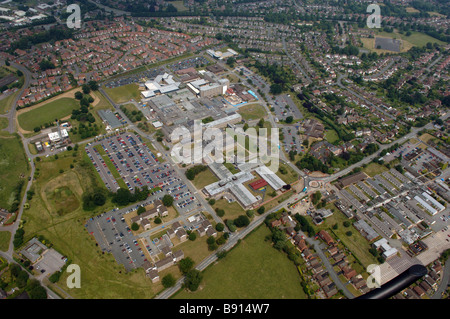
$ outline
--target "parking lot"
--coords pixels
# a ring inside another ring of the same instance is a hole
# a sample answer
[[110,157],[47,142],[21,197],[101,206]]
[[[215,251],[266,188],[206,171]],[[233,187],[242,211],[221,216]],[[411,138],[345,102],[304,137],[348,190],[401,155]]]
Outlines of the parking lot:
[[275,96],[274,99],[274,105],[273,105],[275,117],[279,120],[286,120],[287,117],[292,116],[293,120],[299,120],[303,119],[303,115],[302,114],[292,99],[287,95],[285,94],[281,94],[283,95]]
[[94,236],[99,246],[102,251],[112,253],[118,263],[124,265],[127,270],[130,270],[141,267],[146,260],[145,254],[142,251],[138,244],[137,238],[132,234],[131,230],[126,223],[123,215],[132,210],[128,208],[129,209],[115,210],[99,215],[88,220],[86,228],[91,235]]
[[104,85],[108,88],[114,88],[129,84],[136,83],[141,83],[143,78],[151,79],[155,78],[157,75],[162,74],[165,72],[163,68],[156,68],[148,70],[133,75],[125,76],[107,81]]
[[[109,160],[113,165],[124,182],[130,191],[134,191],[136,187],[141,188],[146,186],[150,189],[156,189],[155,194],[159,200],[166,194],[171,195],[174,199],[174,205],[181,215],[196,208],[200,205],[187,186],[168,163],[160,163],[156,157],[150,150],[146,144],[137,135],[130,133],[124,133],[119,135],[113,136],[94,143],[91,143],[86,146],[86,151],[98,173],[109,190],[116,191],[119,187],[118,182],[113,176],[106,163]],[[103,156],[98,150],[99,146],[107,157]]]
[[296,151],[299,154],[304,151],[304,148],[302,144],[302,141],[297,133],[298,133],[298,126],[283,126],[282,128],[284,137],[283,144],[282,144],[286,153],[292,150]]
[[191,67],[196,68],[202,66],[206,66],[211,63],[208,59],[202,56],[198,56],[200,57],[193,57],[188,59],[182,60],[172,64],[168,65],[168,68],[173,72],[189,68]]

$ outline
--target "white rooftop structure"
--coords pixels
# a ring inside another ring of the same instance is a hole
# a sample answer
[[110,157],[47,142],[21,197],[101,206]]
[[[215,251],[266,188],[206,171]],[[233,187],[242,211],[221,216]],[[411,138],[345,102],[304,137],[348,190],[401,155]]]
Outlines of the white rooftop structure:
[[179,89],[181,82],[177,82],[173,80],[173,76],[167,73],[162,74],[164,75],[159,75],[152,81],[148,81],[144,84],[147,90],[142,92],[142,95],[147,98],[153,96],[157,93],[163,94],[175,91]]
[[261,177],[262,178],[267,181],[270,186],[275,190],[278,190],[282,188],[286,183],[274,173],[266,166],[265,165],[257,168],[255,170]]
[[65,138],[69,136],[67,130],[65,129],[61,129],[61,137],[59,133],[60,132],[53,132],[48,134],[48,136],[51,142],[56,142],[60,140],[61,138]]

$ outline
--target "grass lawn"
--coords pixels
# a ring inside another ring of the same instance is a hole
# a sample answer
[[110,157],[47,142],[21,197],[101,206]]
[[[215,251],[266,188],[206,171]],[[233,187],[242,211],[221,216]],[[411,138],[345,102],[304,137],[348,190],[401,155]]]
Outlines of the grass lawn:
[[21,90],[19,90],[14,93],[13,93],[6,97],[0,100],[0,114],[4,114],[10,111],[12,101],[16,98],[20,91]]
[[197,175],[196,175],[194,180],[192,181],[191,181],[197,189],[201,189],[208,185],[218,181],[218,179],[209,168],[206,170],[201,172]]
[[61,98],[45,104],[41,106],[32,110],[19,114],[17,118],[19,124],[22,129],[29,131],[33,131],[34,128],[45,124],[46,123],[52,122],[56,119],[60,119],[71,115],[73,109],[78,109],[80,106],[79,102],[75,99],[71,98]]
[[4,251],[4,252],[8,250],[9,246],[10,239],[11,237],[11,233],[7,231],[0,231],[0,251]]
[[[390,33],[383,31],[375,30],[376,34],[375,36],[381,37],[401,39],[403,42],[401,52],[405,52],[409,50],[412,46],[416,46],[420,47],[425,46],[428,42],[435,43],[440,45],[444,45],[445,43],[441,41],[423,33],[419,32],[413,31],[410,36],[406,36],[406,34],[401,34],[394,30],[394,32]],[[376,39],[372,38],[362,38],[363,46],[368,49],[375,52],[379,53],[388,52],[393,53],[393,52],[385,50],[376,49],[374,45]]]
[[325,138],[329,143],[333,143],[338,140],[339,140],[339,137],[336,131],[334,130],[327,130],[325,134]]
[[385,166],[375,163],[371,163],[361,170],[371,177],[373,177],[378,174],[385,172],[383,171],[388,171],[388,170]]
[[203,273],[203,279],[198,291],[194,292],[181,291],[175,295],[174,299],[298,299],[307,299],[300,285],[300,276],[293,262],[289,260],[285,254],[273,248],[269,242],[264,241],[265,237],[271,233],[266,226],[261,226],[249,235],[222,260],[206,269]]
[[[285,183],[290,184],[298,180],[298,176],[297,172],[288,165],[280,163],[278,171],[276,173],[277,176],[282,179]],[[286,172],[286,174],[283,174],[281,171]]]
[[0,118],[0,131],[8,127],[9,122],[7,118],[1,117]]
[[11,135],[7,136],[0,136],[0,177],[1,175],[0,184],[0,207],[10,209],[10,207],[13,203],[15,198],[15,192],[14,190],[21,179],[26,181],[29,173],[29,167],[22,143],[18,135]]
[[136,101],[140,101],[140,95],[139,86],[136,84],[132,83],[130,84],[129,84],[114,88],[105,88],[104,90],[109,97],[116,103],[118,104],[130,101],[132,98]]
[[254,120],[262,118],[268,115],[263,105],[256,103],[254,103],[252,104],[245,105],[239,108],[238,112],[242,117],[245,120]]
[[223,220],[227,219],[231,219],[232,220],[240,216],[241,215],[245,214],[245,210],[241,207],[239,203],[235,201],[231,203],[230,203],[225,199],[218,199],[220,200],[216,200],[215,204],[211,206],[215,209],[218,208],[225,210],[225,214],[222,218]]

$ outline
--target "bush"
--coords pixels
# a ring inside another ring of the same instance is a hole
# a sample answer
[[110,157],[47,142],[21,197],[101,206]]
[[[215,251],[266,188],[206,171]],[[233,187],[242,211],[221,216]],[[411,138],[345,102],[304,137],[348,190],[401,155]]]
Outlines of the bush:
[[190,239],[188,240],[194,241],[197,237],[196,233],[195,232],[191,232],[188,237]]
[[191,291],[196,291],[198,288],[200,284],[203,277],[200,271],[196,270],[197,269],[192,269],[186,274],[184,282],[184,287],[190,290]]
[[168,274],[162,278],[162,283],[165,288],[173,287],[176,283],[176,281],[172,274]]
[[239,228],[248,226],[250,223],[250,222],[249,218],[245,215],[240,215],[239,217],[234,220],[234,222],[233,222],[236,227],[240,227]]
[[215,231],[221,232],[223,231],[225,227],[223,223],[218,223],[215,228],[217,230]]

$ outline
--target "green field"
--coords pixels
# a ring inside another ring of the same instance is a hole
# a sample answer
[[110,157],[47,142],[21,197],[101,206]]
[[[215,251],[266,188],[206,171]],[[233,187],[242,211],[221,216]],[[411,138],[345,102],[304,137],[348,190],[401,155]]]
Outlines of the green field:
[[212,172],[209,168],[204,171],[203,171],[196,175],[193,181],[191,181],[195,186],[197,189],[201,189],[208,185],[218,181],[218,179]]
[[7,231],[0,231],[0,251],[4,251],[4,252],[8,250],[9,246],[10,239],[11,237],[11,233]]
[[330,143],[334,143],[334,142],[339,140],[339,137],[336,131],[334,130],[327,130],[325,134],[325,139]]
[[57,119],[60,119],[71,115],[73,109],[78,109],[80,106],[79,101],[71,98],[60,98],[34,109],[21,114],[17,117],[20,127],[25,130],[29,131],[33,131],[34,128],[45,124],[46,123],[53,122]]
[[18,91],[14,93],[9,95],[10,96],[5,97],[0,100],[0,114],[4,114],[10,111],[12,102],[17,96],[20,92],[20,90],[18,90]]
[[222,209],[225,211],[225,215],[223,216],[223,220],[228,219],[234,219],[240,216],[241,215],[245,214],[245,210],[241,207],[239,203],[235,201],[230,203],[225,199],[220,199],[215,202],[215,204],[211,206],[215,209],[217,208]]
[[371,163],[361,170],[371,177],[373,177],[378,174],[382,173],[389,170],[384,166],[376,163]]
[[268,115],[265,109],[262,105],[255,103],[257,104],[251,104],[245,105],[239,108],[238,112],[242,117],[245,120],[254,120],[258,119],[263,118]]
[[0,184],[0,207],[9,209],[14,201],[15,194],[14,190],[20,180],[26,180],[28,176],[28,169],[29,171],[28,161],[25,154],[23,146],[20,139],[17,135],[12,135],[8,136],[0,136],[0,177],[1,175]]
[[261,226],[248,236],[223,259],[216,264],[208,268],[204,272],[203,280],[198,291],[194,292],[181,291],[174,296],[175,299],[307,299],[300,285],[300,276],[293,262],[289,260],[285,254],[272,247],[270,242],[266,242],[265,237],[271,233],[266,226]]
[[105,88],[104,90],[107,95],[116,103],[119,104],[127,102],[134,98],[135,102],[140,100],[140,95],[139,86],[136,84],[132,83],[130,84],[129,84],[114,88]]

